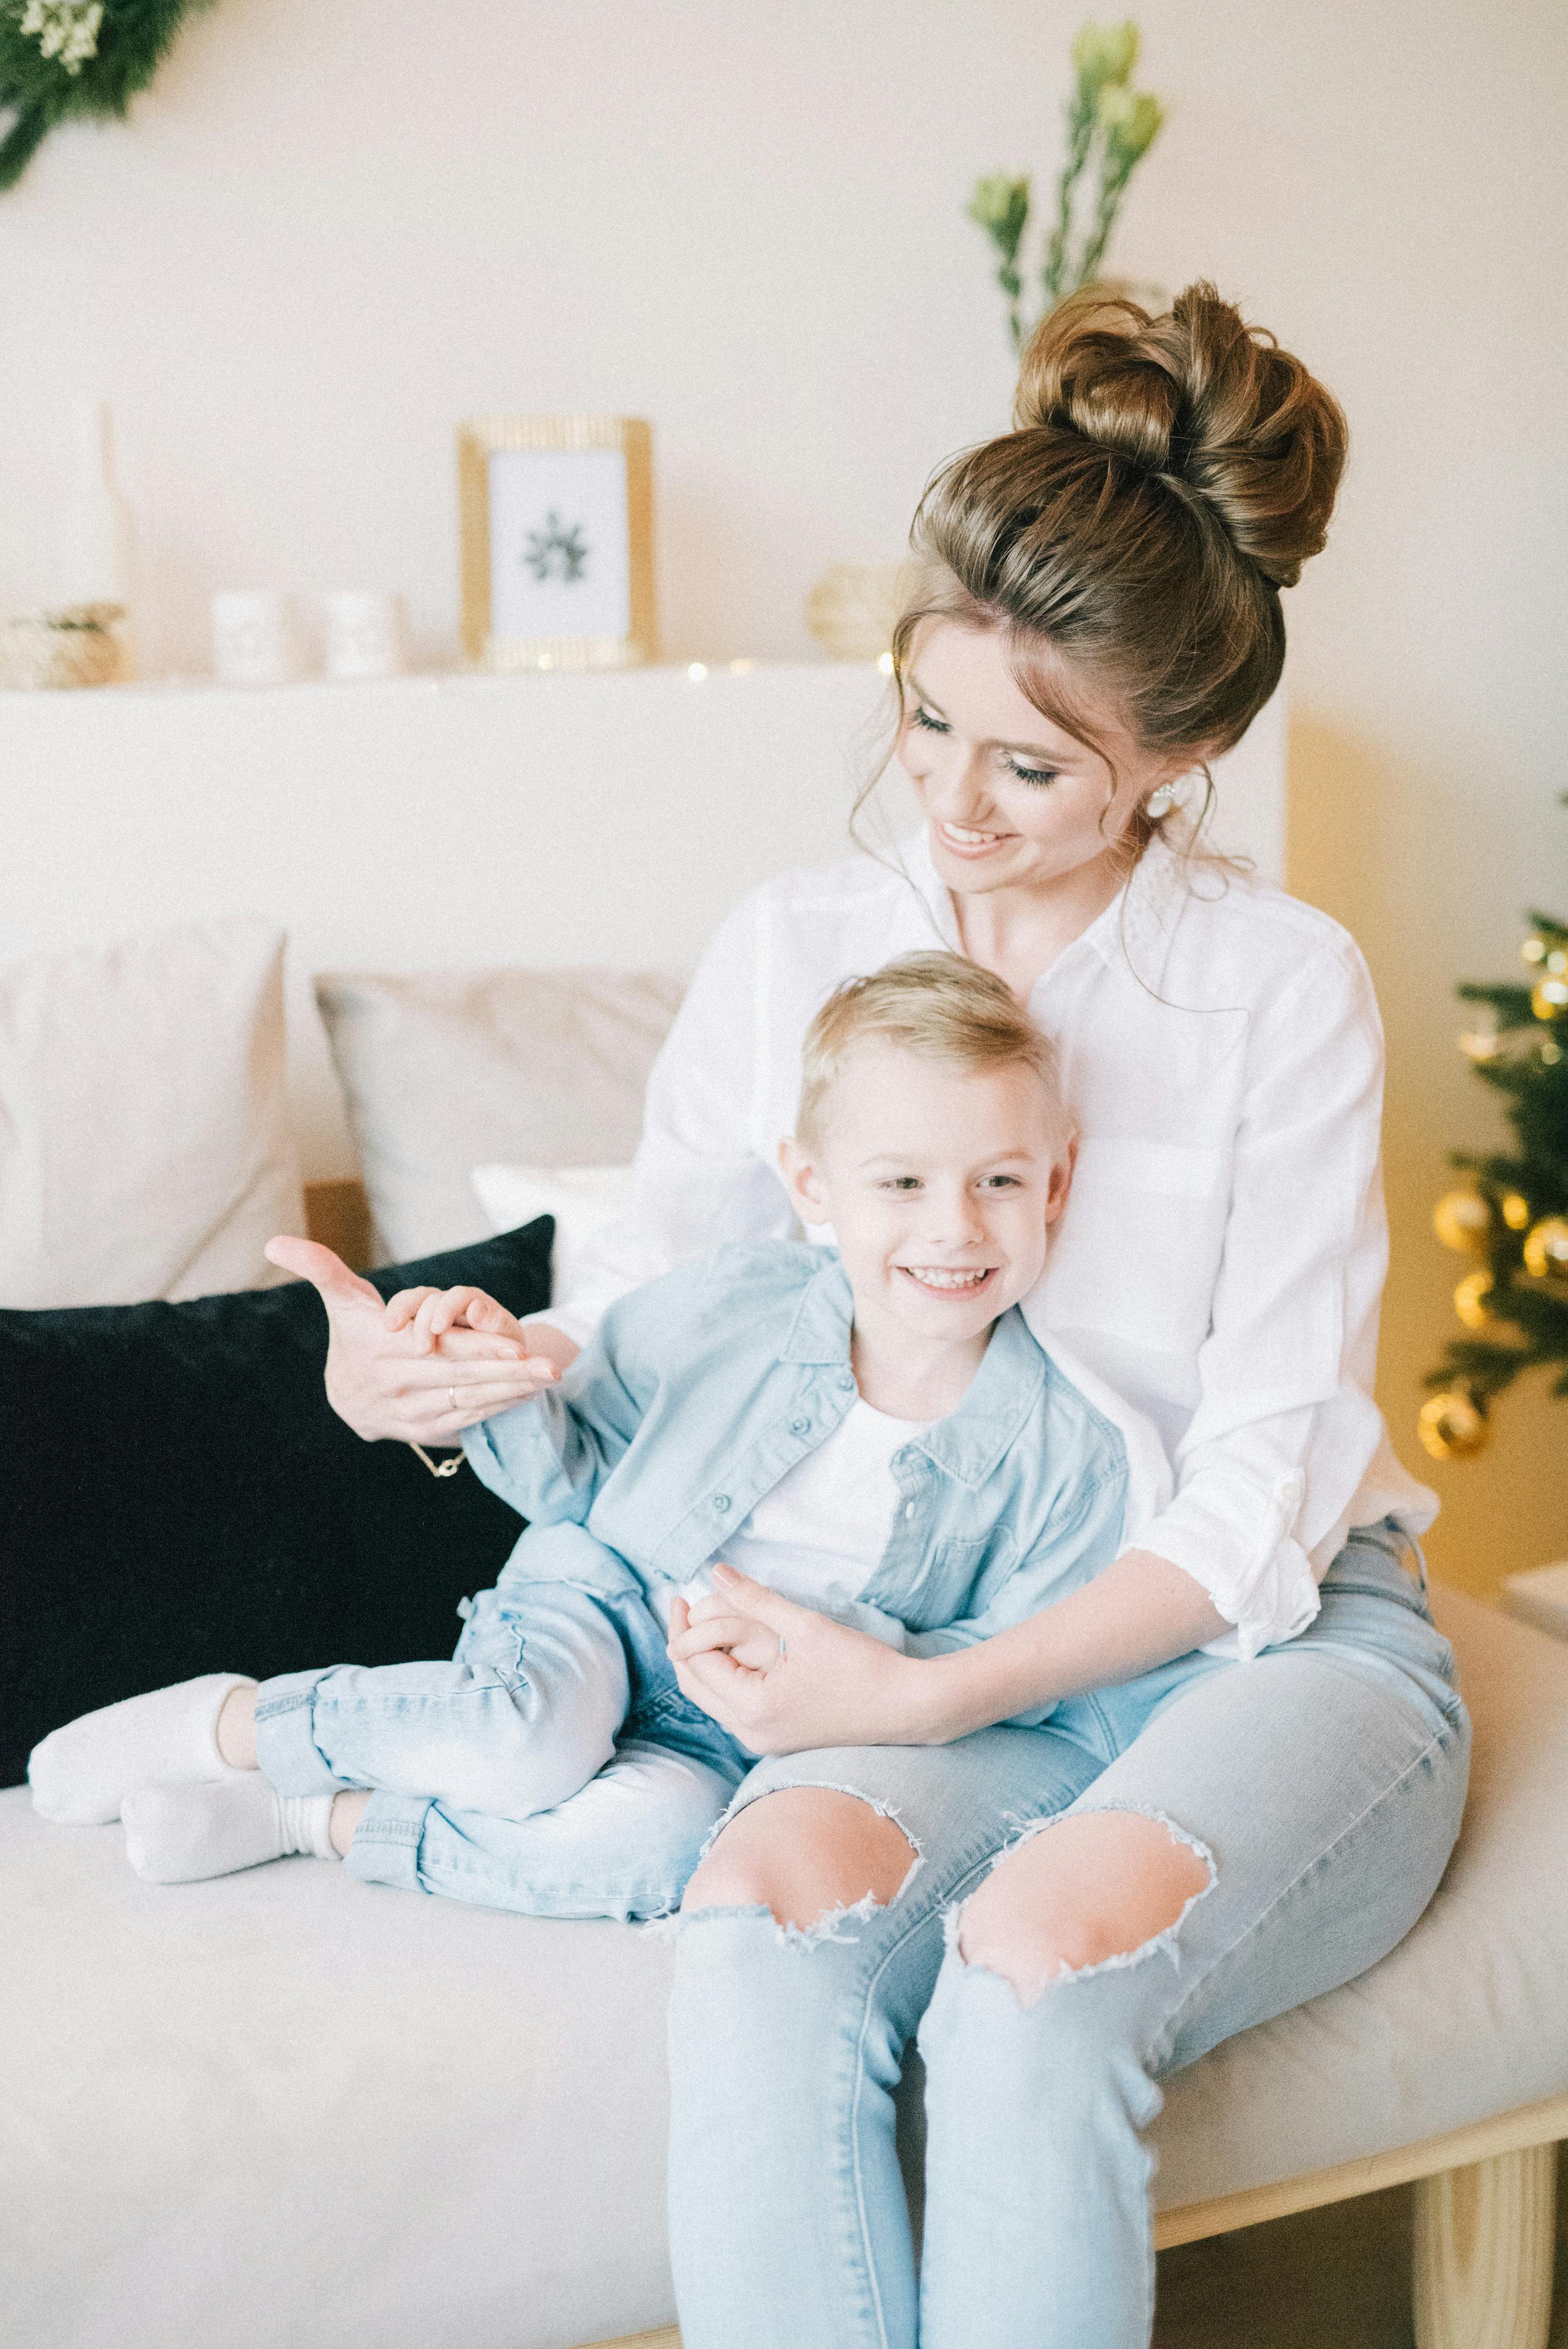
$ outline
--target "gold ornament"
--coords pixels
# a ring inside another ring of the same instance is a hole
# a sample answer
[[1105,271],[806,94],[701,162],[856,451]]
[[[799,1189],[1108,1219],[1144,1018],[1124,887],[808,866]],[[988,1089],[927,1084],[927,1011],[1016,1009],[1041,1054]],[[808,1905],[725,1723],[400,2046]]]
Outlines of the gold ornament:
[[1484,1330],[1495,1318],[1484,1301],[1494,1286],[1492,1275],[1486,1270],[1478,1270],[1465,1277],[1458,1285],[1454,1292],[1454,1307],[1458,1317],[1466,1327],[1473,1330]]
[[1528,1232],[1523,1247],[1524,1268],[1532,1278],[1568,1279],[1568,1217],[1552,1216],[1542,1219]]
[[1438,1459],[1469,1458],[1483,1449],[1490,1434],[1485,1415],[1469,1393],[1458,1387],[1434,1395],[1423,1405],[1418,1415],[1418,1434],[1422,1444],[1431,1456]]
[[1521,957],[1529,965],[1539,965],[1546,960],[1548,950],[1544,940],[1538,936],[1534,936],[1523,943],[1520,948]]
[[1504,1223],[1511,1231],[1520,1232],[1527,1229],[1531,1221],[1531,1211],[1528,1200],[1521,1194],[1511,1192],[1503,1195],[1501,1204],[1501,1210]]
[[1531,999],[1532,1013],[1539,1021],[1554,1021],[1568,1013],[1568,978],[1553,975],[1539,981],[1532,990]]
[[1485,1249],[1490,1233],[1492,1215],[1489,1201],[1475,1191],[1453,1191],[1439,1200],[1433,1213],[1433,1228],[1443,1246],[1459,1252],[1480,1253]]

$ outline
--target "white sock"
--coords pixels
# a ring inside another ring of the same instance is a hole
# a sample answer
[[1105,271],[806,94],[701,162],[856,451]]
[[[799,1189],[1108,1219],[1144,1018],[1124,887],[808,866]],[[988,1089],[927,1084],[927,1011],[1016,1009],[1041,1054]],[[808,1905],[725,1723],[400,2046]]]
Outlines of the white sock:
[[237,1673],[214,1673],[132,1698],[78,1717],[43,1739],[29,1756],[28,1775],[35,1809],[55,1822],[71,1824],[104,1823],[119,1816],[124,1799],[134,1791],[153,1785],[193,1784],[244,1775],[223,1759],[216,1744],[216,1719],[232,1689],[254,1684]]
[[137,1875],[151,1882],[177,1883],[216,1877],[295,1854],[337,1859],[328,1831],[334,1794],[281,1797],[260,1772],[244,1772],[218,1784],[148,1787],[127,1795],[123,1810],[128,1859]]

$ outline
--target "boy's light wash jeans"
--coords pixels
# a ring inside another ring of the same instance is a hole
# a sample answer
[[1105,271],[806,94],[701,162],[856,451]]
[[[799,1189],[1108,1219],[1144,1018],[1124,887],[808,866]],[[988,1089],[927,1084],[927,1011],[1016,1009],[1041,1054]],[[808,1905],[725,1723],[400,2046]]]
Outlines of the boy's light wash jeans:
[[[1324,1581],[1322,1614],[1301,1637],[1243,1665],[1199,1655],[1064,1705],[1042,1729],[995,1728],[944,1747],[842,1749],[763,1762],[745,1778],[732,1810],[783,1787],[816,1785],[858,1794],[895,1818],[911,1842],[911,1873],[888,1907],[861,1906],[808,1931],[781,1930],[765,1909],[699,1909],[680,1920],[670,2032],[674,2098],[670,2210],[684,2349],[1145,2349],[1153,2326],[1152,2158],[1141,2135],[1161,2107],[1158,2081],[1226,2038],[1358,1975],[1401,1940],[1431,1899],[1459,1828],[1470,1741],[1448,1648],[1429,1622],[1415,1546],[1391,1524],[1355,1532]],[[1173,1929],[1138,1951],[1056,1980],[1026,2009],[1007,1982],[962,1961],[950,1920],[1006,1847],[1065,1814],[1126,1810],[1159,1817],[1205,1857],[1210,1879]],[[894,2144],[893,2086],[917,2033],[927,2072],[926,2194],[920,2274]]]
[[345,1864],[361,1878],[535,1915],[643,1919],[665,1915],[677,1905],[706,1838],[754,1759],[677,1690],[659,1619],[639,1594],[606,1598],[569,1582],[541,1582],[506,1569],[495,1588],[473,1599],[453,1660],[380,1667],[341,1666],[269,1678],[257,1690],[256,1725],[259,1767],[281,1795],[372,1788]]

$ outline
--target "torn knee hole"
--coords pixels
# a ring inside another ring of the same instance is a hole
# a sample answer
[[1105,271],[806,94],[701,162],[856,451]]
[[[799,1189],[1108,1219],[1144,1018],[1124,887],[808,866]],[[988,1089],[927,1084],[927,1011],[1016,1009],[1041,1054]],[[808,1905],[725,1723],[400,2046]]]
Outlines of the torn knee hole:
[[920,1848],[888,1806],[849,1788],[794,1786],[762,1795],[717,1825],[687,1889],[681,1913],[688,1917],[721,1910],[755,1912],[770,1917],[781,1937],[805,1946],[853,1937],[843,1929],[891,1903],[921,1864]]
[[1023,2004],[1032,2005],[1050,1985],[1141,1963],[1161,1951],[1177,1960],[1178,1935],[1192,1906],[1212,1889],[1218,1875],[1209,1847],[1160,1814],[1106,1810],[1047,1820],[1029,1829],[1000,1859],[981,1889],[947,1918],[948,1944],[965,1963],[1009,1981]]

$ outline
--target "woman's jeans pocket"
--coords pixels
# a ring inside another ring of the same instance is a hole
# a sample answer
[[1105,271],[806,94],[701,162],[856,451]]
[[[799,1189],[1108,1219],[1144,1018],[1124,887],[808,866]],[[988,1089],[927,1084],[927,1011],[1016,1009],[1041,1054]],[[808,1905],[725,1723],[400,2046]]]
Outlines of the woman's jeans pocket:
[[1353,1531],[1322,1580],[1320,1614],[1300,1637],[1302,1650],[1327,1660],[1357,1664],[1417,1705],[1438,1725],[1458,1726],[1465,1718],[1452,1649],[1434,1625],[1428,1602],[1424,1561],[1417,1545],[1392,1520]]

